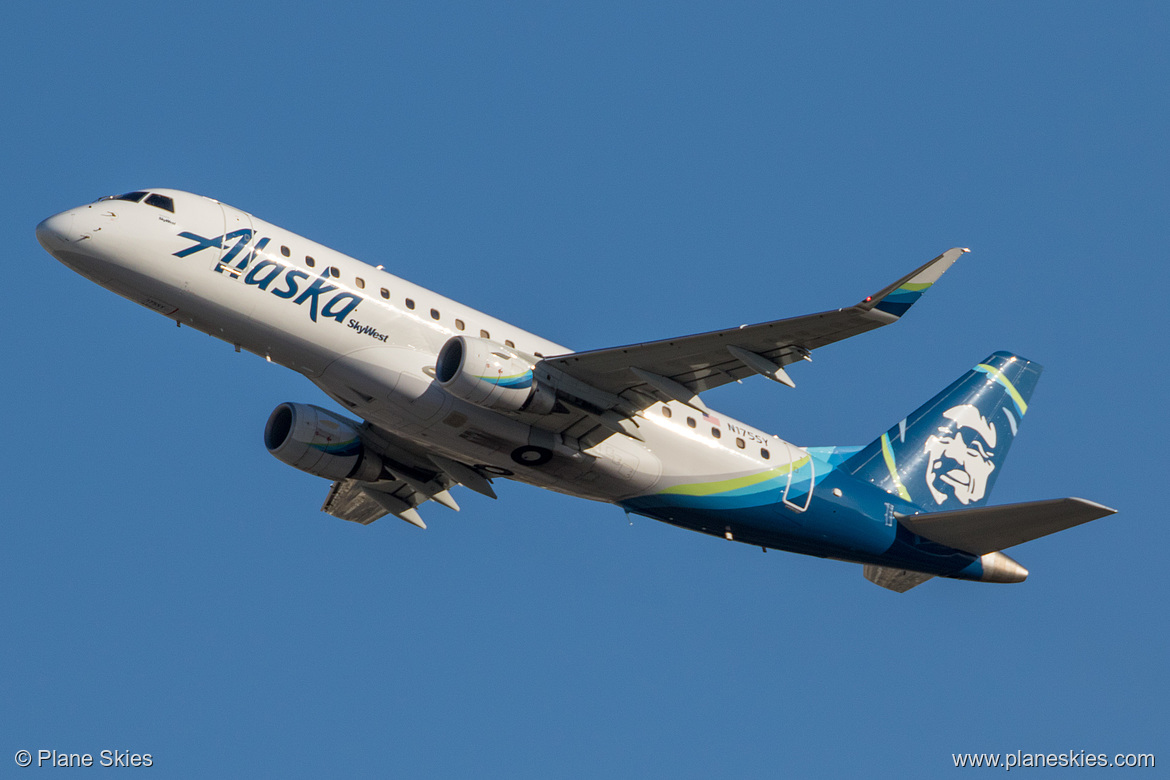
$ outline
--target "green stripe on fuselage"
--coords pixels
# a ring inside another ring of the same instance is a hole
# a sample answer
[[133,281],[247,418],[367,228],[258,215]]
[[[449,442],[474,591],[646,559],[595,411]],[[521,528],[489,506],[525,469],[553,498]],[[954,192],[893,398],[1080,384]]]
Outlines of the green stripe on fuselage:
[[765,471],[720,481],[679,485],[659,491],[659,495],[707,496],[737,491],[763,483],[775,478],[788,475],[792,471],[798,469],[810,461],[810,456],[805,456],[790,464]]

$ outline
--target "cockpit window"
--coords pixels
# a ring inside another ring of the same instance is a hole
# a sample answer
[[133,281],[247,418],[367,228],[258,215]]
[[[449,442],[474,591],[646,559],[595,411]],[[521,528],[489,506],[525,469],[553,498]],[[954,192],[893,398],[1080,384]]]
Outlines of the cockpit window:
[[124,194],[108,196],[99,199],[99,201],[112,200],[123,200],[135,202],[140,202],[147,193],[144,191],[135,191]]
[[174,213],[174,203],[171,197],[158,194],[150,194],[145,200],[146,204],[154,206],[172,213]]

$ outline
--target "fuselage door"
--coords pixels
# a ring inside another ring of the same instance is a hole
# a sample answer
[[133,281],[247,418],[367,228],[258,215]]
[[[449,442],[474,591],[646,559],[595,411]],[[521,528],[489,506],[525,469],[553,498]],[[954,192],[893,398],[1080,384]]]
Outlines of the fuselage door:
[[224,229],[222,235],[222,248],[213,269],[227,278],[238,280],[242,278],[255,255],[258,248],[254,240],[255,236],[250,215],[223,203],[219,204],[223,214]]
[[807,510],[811,503],[815,482],[815,465],[812,457],[800,449],[785,442],[784,444],[790,463],[790,468],[783,497],[783,502],[786,507],[796,512],[803,512]]

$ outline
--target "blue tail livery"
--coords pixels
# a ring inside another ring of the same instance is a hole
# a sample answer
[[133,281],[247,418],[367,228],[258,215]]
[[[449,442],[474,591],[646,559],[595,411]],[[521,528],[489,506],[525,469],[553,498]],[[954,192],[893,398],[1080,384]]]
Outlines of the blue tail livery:
[[1007,352],[994,353],[843,464],[843,470],[929,512],[985,505],[1025,415],[1042,367],[1026,359]]

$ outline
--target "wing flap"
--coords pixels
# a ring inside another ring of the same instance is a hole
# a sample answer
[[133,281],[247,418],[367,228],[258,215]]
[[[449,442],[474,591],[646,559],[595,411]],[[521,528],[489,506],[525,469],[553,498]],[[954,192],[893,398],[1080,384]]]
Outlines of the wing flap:
[[351,522],[368,525],[389,513],[409,523],[425,530],[426,526],[417,510],[417,506],[432,497],[420,492],[401,482],[384,482],[371,483],[345,479],[333,483],[321,510],[329,515]]
[[995,552],[1113,514],[1117,510],[1080,498],[1062,498],[1041,501],[910,515],[895,515],[900,523],[913,533],[956,549],[978,555]]
[[347,479],[334,482],[320,510],[340,519],[365,525],[369,525],[386,514],[388,510],[363,491],[359,482]]

